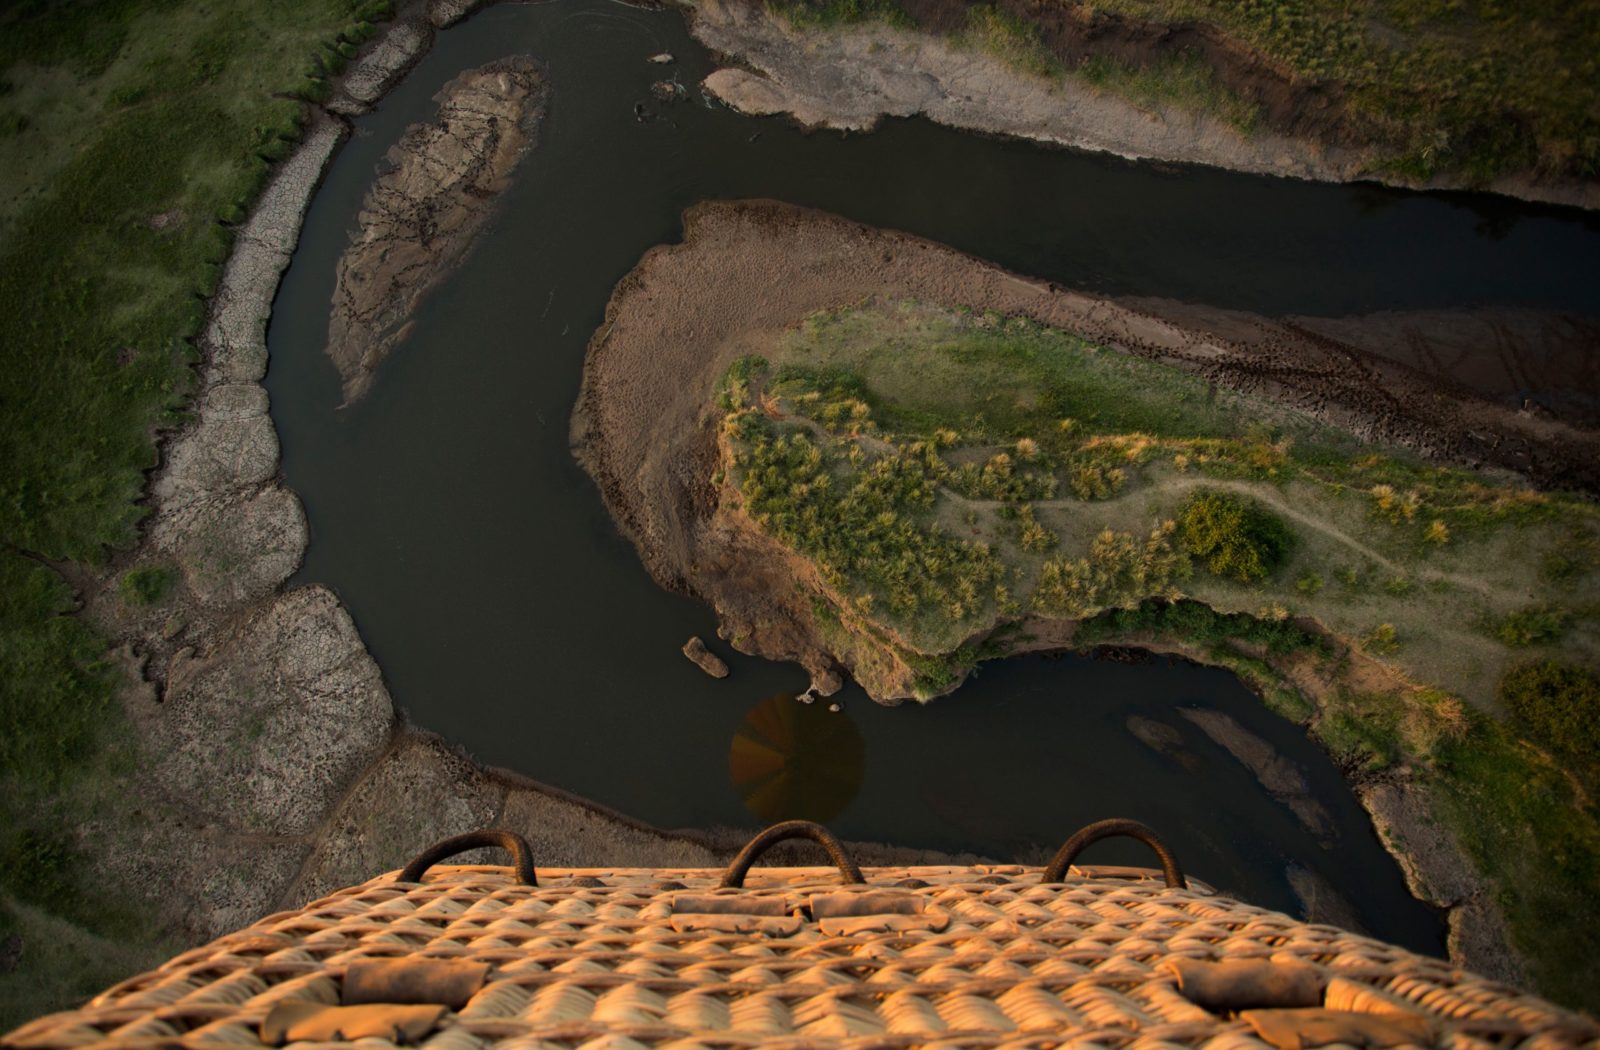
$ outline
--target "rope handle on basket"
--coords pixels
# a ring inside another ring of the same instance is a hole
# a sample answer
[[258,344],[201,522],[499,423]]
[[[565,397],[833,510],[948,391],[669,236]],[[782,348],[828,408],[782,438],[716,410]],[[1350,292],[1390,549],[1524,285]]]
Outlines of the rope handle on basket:
[[724,872],[720,886],[726,888],[742,888],[747,874],[757,858],[774,844],[791,838],[807,838],[823,846],[832,861],[839,869],[842,883],[848,885],[865,883],[859,868],[846,852],[841,842],[822,825],[806,820],[790,820],[773,825],[760,832],[745,845]]
[[1055,855],[1042,876],[1042,883],[1058,883],[1064,881],[1068,868],[1081,852],[1090,845],[1106,838],[1119,837],[1135,838],[1148,846],[1159,856],[1167,888],[1187,889],[1188,885],[1174,854],[1152,829],[1142,823],[1129,819],[1107,819],[1087,825],[1071,836]]
[[506,830],[482,830],[452,837],[436,843],[411,860],[399,874],[397,882],[420,882],[425,872],[434,865],[448,858],[473,849],[489,847],[503,848],[512,855],[517,882],[530,886],[537,886],[536,873],[530,844],[520,835]]

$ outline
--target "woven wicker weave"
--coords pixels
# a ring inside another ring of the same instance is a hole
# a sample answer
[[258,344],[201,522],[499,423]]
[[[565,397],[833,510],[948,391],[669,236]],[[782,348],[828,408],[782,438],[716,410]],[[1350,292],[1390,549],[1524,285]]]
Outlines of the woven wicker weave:
[[[840,888],[834,868],[757,868],[744,889],[718,889],[719,870],[541,870],[538,887],[516,884],[506,868],[460,866],[434,869],[421,883],[399,883],[392,873],[289,912],[276,914],[109,989],[78,1011],[46,1016],[0,1039],[6,1047],[262,1046],[260,1025],[276,1002],[292,999],[338,1004],[342,977],[353,962],[386,957],[465,959],[490,964],[488,982],[421,1044],[438,1050],[672,1047],[1036,1047],[1064,1045],[1237,1048],[1266,1046],[1243,1019],[1210,1013],[1185,998],[1163,960],[1252,958],[1315,963],[1330,979],[1329,1006],[1372,1012],[1405,1009],[1431,1018],[1439,1047],[1596,1045],[1600,1030],[1589,1021],[1528,995],[1379,941],[1228,900],[1201,889],[1170,889],[1154,878],[1111,877],[1076,868],[1063,884],[1040,884],[1038,870],[1009,867],[867,869],[868,887]],[[847,933],[812,916],[806,904],[848,893],[873,893],[905,904],[900,919],[859,919]],[[718,901],[748,913],[799,914],[801,921],[689,914],[715,911]],[[369,1037],[356,1045],[385,1050],[394,1043]]]

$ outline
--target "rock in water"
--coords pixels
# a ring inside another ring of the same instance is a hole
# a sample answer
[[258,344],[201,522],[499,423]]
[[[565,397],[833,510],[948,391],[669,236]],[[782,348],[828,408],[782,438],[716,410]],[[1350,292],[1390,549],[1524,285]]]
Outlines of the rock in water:
[[698,636],[693,636],[685,644],[682,649],[683,654],[707,674],[718,679],[727,677],[730,672],[726,663],[720,658],[709,650]]
[[808,691],[823,697],[830,697],[843,688],[843,678],[837,670],[830,668],[811,671],[811,681]]
[[649,57],[648,62],[656,64],[670,64],[675,60],[673,55],[668,52],[662,52]]
[[544,112],[547,83],[540,67],[530,58],[514,57],[467,71],[445,86],[436,98],[440,105],[436,121],[412,125],[386,157],[392,167],[376,179],[365,199],[352,242],[339,261],[329,323],[327,351],[340,371],[347,403],[359,398],[370,384],[374,367],[407,335],[417,305],[465,255],[522,156],[534,144],[537,125]]

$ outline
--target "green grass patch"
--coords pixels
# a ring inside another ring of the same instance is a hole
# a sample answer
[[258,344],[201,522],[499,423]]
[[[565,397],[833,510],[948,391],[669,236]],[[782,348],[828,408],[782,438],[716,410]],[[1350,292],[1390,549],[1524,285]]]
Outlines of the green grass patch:
[[164,601],[171,591],[176,578],[173,568],[165,565],[143,565],[130,570],[123,574],[118,583],[119,592],[126,603],[136,606],[152,606]]
[[1593,1012],[1600,1009],[1600,960],[1593,951],[1593,931],[1600,927],[1600,828],[1593,807],[1582,805],[1567,774],[1494,720],[1473,715],[1470,732],[1441,748],[1428,783],[1435,801],[1434,808],[1464,844],[1477,867],[1492,880],[1516,944],[1527,961],[1538,990],[1555,1001]]
[[1208,23],[1266,56],[1301,80],[1330,85],[1344,97],[1347,117],[1357,134],[1382,145],[1384,170],[1416,178],[1452,171],[1477,181],[1528,168],[1575,178],[1590,178],[1600,172],[1600,13],[1593,5],[1540,0],[1523,3],[1465,4],[1443,0],[1354,0],[1345,4],[1318,0],[1260,0],[1220,5],[1206,0],[1100,0],[1098,9],[1165,24]]
[[1198,647],[1212,647],[1225,642],[1240,642],[1279,655],[1302,651],[1326,653],[1327,643],[1321,635],[1303,628],[1290,619],[1267,619],[1244,613],[1221,613],[1202,603],[1188,600],[1173,601],[1149,600],[1134,607],[1108,610],[1078,625],[1076,639],[1087,644],[1101,643],[1112,639],[1148,634],[1161,638],[1174,638]]
[[130,757],[115,743],[127,737],[114,693],[120,678],[106,659],[106,642],[73,614],[74,597],[56,573],[23,556],[0,552],[0,938],[8,925],[25,941],[20,969],[0,980],[0,1029],[7,1029],[37,1013],[66,1007],[104,982],[108,972],[92,958],[75,956],[32,934],[71,926],[68,942],[149,942],[150,932],[98,883],[92,857],[78,849],[70,829],[96,806],[95,799],[129,771]]
[[968,8],[965,27],[956,37],[957,44],[984,51],[1013,68],[1030,75],[1051,78],[1062,75],[1062,64],[1043,42],[1037,28],[1025,20],[994,5],[980,4]]
[[[197,332],[239,222],[302,130],[304,98],[326,96],[325,71],[341,63],[390,11],[388,0],[292,0],[266,5],[234,0],[195,5],[166,0],[23,0],[0,9],[0,295],[0,662],[0,927],[24,938],[21,967],[0,981],[0,1031],[42,1011],[61,1008],[147,958],[155,937],[93,881],[93,859],[78,854],[69,830],[108,799],[129,765],[115,692],[121,677],[106,658],[106,641],[71,614],[75,600],[59,576],[29,555],[101,563],[106,549],[131,544],[143,513],[144,471],[155,465],[157,432],[182,420]],[[156,604],[171,587],[169,569],[136,567],[118,582],[129,604]]]
[[1514,666],[1500,682],[1500,695],[1515,729],[1559,759],[1565,768],[1592,794],[1600,790],[1600,675],[1590,668],[1550,661]]
[[1554,643],[1560,640],[1566,632],[1573,618],[1570,611],[1546,604],[1535,604],[1511,611],[1500,617],[1491,617],[1483,622],[1484,629],[1505,645],[1518,648]]
[[356,0],[293,0],[263,8],[239,2],[199,5],[158,2],[14,4],[0,15],[0,73],[11,86],[0,107],[28,105],[29,127],[5,140],[8,162],[0,179],[0,461],[0,540],[50,557],[95,560],[103,547],[126,545],[135,535],[144,470],[155,464],[154,429],[177,422],[193,359],[191,344],[233,235],[219,220],[237,218],[261,189],[271,163],[301,131],[302,107],[292,96],[321,75],[320,44],[336,46],[340,33],[382,9]]
[[1244,133],[1252,131],[1261,121],[1260,106],[1220,82],[1214,69],[1199,55],[1186,51],[1168,56],[1146,65],[1134,65],[1103,54],[1089,56],[1076,70],[1076,74],[1097,88],[1126,99],[1143,110],[1159,113],[1169,108],[1208,113]]
[[914,23],[905,10],[892,0],[768,0],[768,8],[795,26],[806,28],[825,28],[833,26],[877,22],[903,28],[910,28]]

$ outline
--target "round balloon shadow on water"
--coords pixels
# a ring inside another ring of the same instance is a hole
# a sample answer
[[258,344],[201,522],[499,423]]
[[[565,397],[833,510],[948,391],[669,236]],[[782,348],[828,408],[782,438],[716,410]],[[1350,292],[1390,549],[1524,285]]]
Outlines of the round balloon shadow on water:
[[768,823],[800,818],[824,823],[839,814],[856,796],[862,786],[865,764],[864,742],[854,722],[844,711],[829,711],[825,703],[802,703],[791,694],[781,693],[762,699],[746,713],[730,744],[728,763],[730,780],[751,814]]

